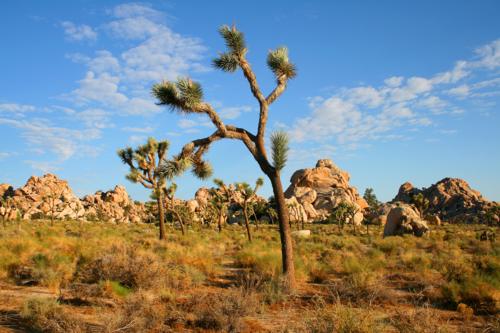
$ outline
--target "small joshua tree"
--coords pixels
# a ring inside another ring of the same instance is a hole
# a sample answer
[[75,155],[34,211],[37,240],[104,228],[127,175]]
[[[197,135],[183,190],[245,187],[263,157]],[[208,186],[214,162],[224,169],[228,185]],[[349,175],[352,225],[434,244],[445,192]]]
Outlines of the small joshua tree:
[[424,216],[427,211],[429,207],[429,201],[422,193],[418,193],[411,198],[411,201],[413,204],[417,209],[421,217],[425,217]]
[[169,141],[157,141],[153,138],[149,138],[146,144],[140,146],[135,149],[129,147],[119,150],[118,154],[124,164],[129,165],[129,174],[125,177],[133,183],[138,183],[151,190],[154,198],[156,199],[159,213],[159,237],[162,241],[166,237],[165,224],[164,197],[167,179],[171,180],[176,176],[182,173],[188,166],[188,161],[184,159],[166,160],[166,156],[169,145]]
[[274,74],[276,81],[276,86],[267,96],[262,92],[251,66],[246,57],[248,51],[243,33],[234,27],[222,26],[219,31],[227,46],[227,51],[212,61],[215,68],[228,72],[234,72],[240,68],[248,83],[251,91],[259,106],[259,115],[256,135],[248,130],[224,123],[212,105],[204,101],[201,85],[187,78],[181,78],[174,82],[164,81],[153,86],[152,92],[161,105],[169,106],[174,110],[187,113],[204,114],[208,116],[216,129],[212,134],[207,137],[195,140],[185,145],[178,157],[183,158],[189,157],[194,164],[193,170],[197,176],[204,178],[210,176],[211,170],[210,164],[203,160],[203,156],[213,142],[223,139],[234,139],[242,142],[256,161],[263,172],[270,180],[276,200],[276,206],[279,219],[283,272],[285,276],[286,287],[291,291],[296,288],[292,241],[289,223],[289,217],[280,176],[280,172],[285,165],[287,159],[288,139],[285,133],[279,132],[271,136],[271,142],[273,161],[269,159],[266,148],[265,139],[269,108],[285,91],[288,81],[296,76],[295,66],[289,61],[287,48],[281,47],[269,52],[267,58],[267,65]]
[[258,178],[256,182],[254,189],[248,183],[242,182],[244,183],[236,183],[236,187],[240,192],[242,196],[243,200],[243,205],[242,205],[245,222],[245,225],[249,242],[252,242],[252,238],[249,223],[249,202],[255,197],[258,190],[264,183],[263,178]]
[[222,226],[224,222],[226,217],[229,204],[231,199],[231,195],[230,191],[224,182],[220,179],[213,179],[215,185],[217,185],[217,188],[210,189],[210,193],[212,197],[211,201],[212,207],[216,210],[217,214],[216,218],[217,220],[218,231],[221,232],[222,230]]

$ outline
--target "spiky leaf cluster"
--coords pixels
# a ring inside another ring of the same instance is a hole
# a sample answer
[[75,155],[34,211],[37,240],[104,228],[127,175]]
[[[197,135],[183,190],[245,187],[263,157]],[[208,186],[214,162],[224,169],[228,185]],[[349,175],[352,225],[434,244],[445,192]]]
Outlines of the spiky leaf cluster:
[[288,56],[288,49],[285,47],[280,47],[275,50],[271,50],[267,57],[267,63],[269,67],[273,72],[277,78],[284,76],[290,79],[296,76],[296,70],[295,65],[290,62]]
[[188,78],[179,78],[175,83],[167,81],[153,85],[152,93],[159,101],[159,105],[168,105],[174,109],[186,112],[193,112],[193,108],[203,100],[203,92],[200,84]]
[[211,164],[206,161],[200,160],[198,161],[194,161],[194,164],[192,170],[193,174],[197,177],[201,179],[205,179],[209,178],[213,174],[213,170]]
[[237,70],[239,65],[238,59],[237,58],[234,54],[230,53],[221,53],[218,58],[213,59],[212,64],[215,68],[220,69],[227,72],[233,72]]
[[163,160],[158,169],[158,171],[160,176],[170,180],[186,171],[190,167],[191,163],[190,158],[175,158],[171,160]]
[[237,30],[235,26],[230,27],[224,24],[219,30],[219,32],[225,41],[227,47],[230,52],[236,55],[243,55],[246,51],[246,44],[243,33],[241,31]]
[[277,131],[271,134],[271,145],[273,161],[273,165],[276,170],[281,171],[285,166],[287,161],[289,146],[289,139],[287,133],[283,131]]

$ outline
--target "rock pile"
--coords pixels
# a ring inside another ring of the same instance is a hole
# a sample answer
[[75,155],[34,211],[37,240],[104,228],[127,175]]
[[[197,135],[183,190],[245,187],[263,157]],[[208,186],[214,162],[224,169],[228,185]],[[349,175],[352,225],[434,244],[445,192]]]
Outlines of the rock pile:
[[429,202],[427,214],[432,214],[436,215],[442,220],[453,223],[458,222],[474,223],[480,221],[490,209],[496,206],[498,207],[498,203],[489,201],[482,196],[480,192],[472,189],[466,181],[456,178],[445,178],[428,188],[420,189],[416,188],[409,182],[402,184],[398,193],[392,202],[400,202],[411,203],[413,196],[421,193]]
[[112,190],[105,192],[99,191],[92,195],[88,195],[83,198],[82,202],[85,209],[85,215],[87,219],[93,219],[113,222],[136,223],[140,222],[146,219],[147,213],[144,204],[132,201],[129,196],[124,186],[118,185]]
[[90,220],[95,219],[120,222],[138,222],[146,218],[147,214],[144,205],[140,203],[134,203],[129,197],[123,186],[117,186],[114,190],[106,192],[98,192],[94,195],[87,196],[82,200],[75,196],[67,182],[52,174],[47,174],[41,177],[31,176],[23,187],[13,190],[12,186],[5,184],[0,185],[0,196],[2,200],[0,207],[0,217],[10,220],[19,217],[23,219],[51,218],[58,219]]
[[346,202],[355,206],[358,211],[354,219],[354,223],[358,224],[362,222],[363,218],[363,210],[368,207],[367,203],[358,193],[356,189],[349,184],[350,176],[348,173],[342,170],[329,159],[324,159],[317,161],[315,168],[300,169],[293,174],[290,180],[291,184],[285,192],[285,195],[290,206],[293,207],[302,206],[297,208],[290,208],[290,216],[292,220],[298,220],[307,217],[307,221],[311,221],[324,219],[330,215],[331,211],[337,207],[342,202]]
[[23,219],[30,219],[38,217],[46,217],[58,219],[74,219],[81,218],[86,214],[82,204],[69,187],[67,182],[52,174],[47,174],[42,177],[33,176],[29,178],[24,186],[14,191],[9,197],[12,205],[16,207]]

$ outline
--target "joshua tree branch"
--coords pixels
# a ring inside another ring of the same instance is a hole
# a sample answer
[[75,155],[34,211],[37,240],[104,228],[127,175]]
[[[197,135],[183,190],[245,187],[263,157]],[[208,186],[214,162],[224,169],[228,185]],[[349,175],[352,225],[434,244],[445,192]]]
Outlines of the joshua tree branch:
[[287,83],[287,77],[283,75],[278,78],[278,83],[274,90],[270,93],[266,99],[267,104],[269,105],[271,104],[285,91]]
[[259,102],[260,106],[261,105],[265,103],[265,98],[260,89],[258,85],[256,77],[250,65],[246,59],[242,56],[240,56],[239,59],[239,63],[245,77],[249,83],[251,91],[254,96]]

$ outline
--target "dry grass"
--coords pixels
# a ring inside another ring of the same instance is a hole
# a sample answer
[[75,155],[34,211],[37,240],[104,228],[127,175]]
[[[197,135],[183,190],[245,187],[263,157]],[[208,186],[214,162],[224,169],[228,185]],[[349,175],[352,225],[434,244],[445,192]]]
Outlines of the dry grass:
[[[311,238],[295,239],[295,261],[300,290],[296,295],[284,294],[281,287],[281,258],[278,232],[274,226],[263,226],[254,232],[254,241],[248,244],[241,226],[228,226],[221,234],[206,228],[192,229],[184,236],[174,229],[169,229],[167,242],[157,241],[157,230],[151,225],[114,225],[95,223],[60,222],[53,226],[41,221],[9,225],[0,230],[0,283],[22,286],[35,285],[55,291],[59,296],[60,304],[54,300],[27,299],[20,312],[26,325],[41,332],[85,332],[90,331],[115,332],[256,332],[261,331],[278,332],[449,332],[461,327],[470,332],[481,331],[494,332],[498,327],[500,276],[500,244],[494,240],[480,241],[482,226],[441,226],[422,239],[409,236],[381,238],[381,227],[372,227],[369,236],[360,231],[356,236],[346,230],[340,235],[335,226],[323,225],[312,226],[313,234]],[[0,291],[0,311],[3,304]]]

